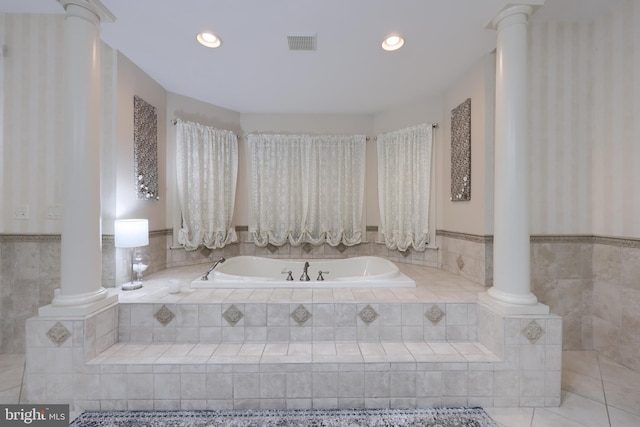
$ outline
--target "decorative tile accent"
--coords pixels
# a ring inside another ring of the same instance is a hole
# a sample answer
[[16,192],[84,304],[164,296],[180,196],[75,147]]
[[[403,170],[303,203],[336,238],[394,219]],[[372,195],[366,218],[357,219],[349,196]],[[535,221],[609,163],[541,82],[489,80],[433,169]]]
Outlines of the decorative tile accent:
[[523,335],[525,335],[531,344],[535,344],[544,334],[545,332],[539,324],[533,319],[522,331]]
[[411,252],[410,248],[408,248],[405,250],[400,252],[403,256],[404,257],[406,258],[407,257],[411,254]]
[[378,316],[377,312],[369,305],[368,305],[362,309],[359,313],[358,315],[360,318],[367,326],[376,320]]
[[164,326],[166,326],[173,320],[175,316],[173,312],[168,308],[164,304],[154,315],[155,319]]
[[433,323],[431,324],[437,325],[440,321],[445,315],[445,313],[436,305],[432,305],[429,309],[425,314],[425,318],[426,317]]
[[463,258],[462,255],[459,255],[456,261],[457,265],[461,271],[464,267],[465,263]]
[[336,247],[337,250],[341,253],[343,253],[347,248],[341,241]]
[[302,248],[303,251],[308,254],[309,253],[313,250],[313,245],[309,244],[311,243],[307,243],[303,245]]
[[222,315],[222,316],[231,326],[235,326],[244,316],[242,312],[234,305],[231,305]]
[[266,247],[269,252],[272,253],[276,252],[279,249],[276,246],[270,243],[266,245]]
[[478,243],[493,243],[493,235],[478,235],[456,232],[449,231],[443,230],[436,230],[436,235],[440,237],[445,237]]
[[134,96],[134,169],[137,199],[154,200],[159,199],[158,188],[157,141],[157,109],[138,96]]
[[301,326],[309,320],[312,316],[312,315],[301,303],[291,314],[291,318],[300,326]]
[[471,196],[471,98],[467,99],[451,111],[451,201],[465,201],[470,200]]
[[71,337],[71,334],[66,327],[59,322],[53,325],[49,330],[46,335],[52,342],[58,346],[62,345],[67,339]]

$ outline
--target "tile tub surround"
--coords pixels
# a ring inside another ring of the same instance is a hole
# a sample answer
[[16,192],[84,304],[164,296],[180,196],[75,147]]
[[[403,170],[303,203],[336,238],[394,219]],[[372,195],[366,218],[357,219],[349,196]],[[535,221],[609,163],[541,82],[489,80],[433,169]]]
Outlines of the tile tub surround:
[[[26,386],[28,401],[72,403],[72,410],[95,409],[300,408],[456,406],[557,406],[560,401],[561,320],[556,316],[504,318],[475,303],[476,294],[482,287],[437,269],[406,265],[403,271],[418,278],[416,289],[250,290],[190,290],[187,284],[200,265],[173,270],[184,281],[181,294],[167,294],[168,270],[152,275],[141,292],[120,293],[119,303],[85,319],[32,318],[27,321]],[[534,343],[523,333],[533,320],[540,329],[533,328]]]
[[493,282],[493,236],[485,236],[441,230],[437,230],[436,237],[436,244],[438,248],[438,266],[445,270],[486,286],[491,286]]

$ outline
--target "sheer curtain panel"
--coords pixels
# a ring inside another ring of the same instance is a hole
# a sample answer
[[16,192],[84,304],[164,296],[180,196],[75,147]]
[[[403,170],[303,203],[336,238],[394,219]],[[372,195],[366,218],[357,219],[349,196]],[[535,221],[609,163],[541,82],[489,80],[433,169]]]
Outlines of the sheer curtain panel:
[[404,251],[411,247],[419,251],[424,250],[429,240],[429,216],[432,134],[432,125],[423,124],[379,135],[377,139],[378,161],[378,186],[380,221],[379,232],[388,248]]
[[362,242],[362,211],[364,192],[365,152],[365,135],[348,136],[270,135],[249,135],[249,148],[252,171],[252,201],[250,225],[249,229],[257,246],[265,246],[269,243],[278,246],[289,243],[295,246],[306,242],[316,244],[326,243],[335,246],[341,243],[348,246]]
[[237,241],[233,219],[236,189],[238,162],[238,147],[237,136],[231,131],[217,129],[190,122],[178,120],[176,124],[176,156],[177,190],[182,216],[182,226],[178,233],[179,242],[188,250],[194,250],[203,245],[210,249],[220,248],[231,242]]

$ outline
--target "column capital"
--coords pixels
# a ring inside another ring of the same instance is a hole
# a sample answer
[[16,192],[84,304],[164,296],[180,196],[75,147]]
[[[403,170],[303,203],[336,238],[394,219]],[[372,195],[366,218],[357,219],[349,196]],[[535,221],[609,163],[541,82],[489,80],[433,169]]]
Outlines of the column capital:
[[[491,29],[498,30],[507,22],[514,23],[516,22],[510,22],[514,20],[524,23],[528,22],[529,17],[544,4],[544,0],[532,0],[518,3],[511,3],[505,6],[491,21],[486,28]],[[507,18],[512,18],[507,21]]]
[[104,22],[110,23],[115,22],[116,18],[111,11],[104,6],[100,0],[58,0],[68,14],[71,14],[86,18],[86,16],[82,16],[78,13],[71,12],[77,7],[84,9],[92,13],[98,20],[97,24]]

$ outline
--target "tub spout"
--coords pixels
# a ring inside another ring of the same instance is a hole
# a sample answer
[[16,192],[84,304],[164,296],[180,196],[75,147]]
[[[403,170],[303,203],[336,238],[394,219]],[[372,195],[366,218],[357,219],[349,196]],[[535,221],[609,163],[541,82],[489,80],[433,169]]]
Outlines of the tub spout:
[[214,262],[207,272],[201,277],[201,280],[206,281],[208,280],[208,276],[214,269],[219,263],[221,263],[225,262],[225,258],[224,257],[220,257],[216,262]]
[[302,276],[300,277],[300,281],[310,281],[310,279],[307,271],[309,267],[309,263],[307,260],[304,265]]

